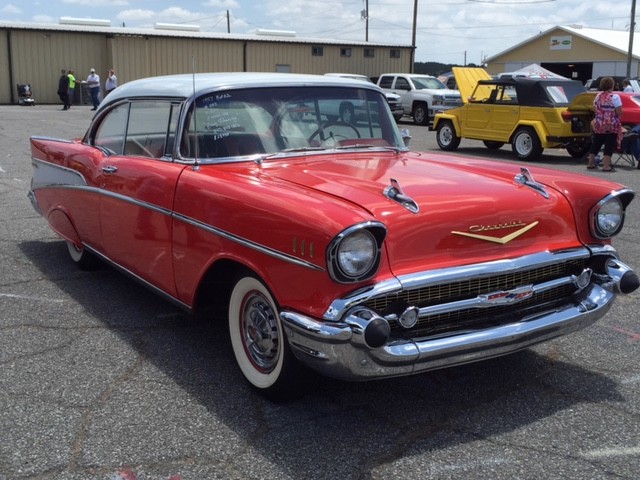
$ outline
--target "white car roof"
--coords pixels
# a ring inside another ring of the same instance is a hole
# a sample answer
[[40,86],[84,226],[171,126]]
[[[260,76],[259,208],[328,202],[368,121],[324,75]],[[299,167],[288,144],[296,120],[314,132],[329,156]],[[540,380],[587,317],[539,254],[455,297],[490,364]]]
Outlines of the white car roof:
[[240,72],[238,73],[208,73],[186,74],[152,77],[136,80],[123,84],[106,97],[107,103],[112,103],[124,98],[141,97],[188,98],[212,91],[238,88],[292,86],[344,86],[348,85],[358,88],[367,88],[380,91],[378,87],[361,81],[337,77],[318,75],[275,73]]

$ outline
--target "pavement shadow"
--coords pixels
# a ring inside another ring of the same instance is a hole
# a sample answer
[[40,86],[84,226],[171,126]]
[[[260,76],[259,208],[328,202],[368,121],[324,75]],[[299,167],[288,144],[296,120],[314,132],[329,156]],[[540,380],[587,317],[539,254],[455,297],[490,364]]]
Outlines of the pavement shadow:
[[344,478],[370,479],[374,469],[395,459],[467,443],[518,430],[581,403],[615,402],[624,401],[612,379],[554,357],[544,356],[531,350],[479,363],[402,378],[364,383],[350,383],[319,377],[304,398],[282,404],[270,403],[247,386],[236,366],[226,332],[226,320],[222,311],[192,316],[167,303],[118,272],[107,267],[97,272],[79,272],[67,256],[64,242],[29,241],[20,244],[20,249],[45,278],[80,304],[90,317],[117,334],[117,338],[133,348],[209,412],[210,416],[230,428],[249,449],[254,449],[291,478],[337,479]]

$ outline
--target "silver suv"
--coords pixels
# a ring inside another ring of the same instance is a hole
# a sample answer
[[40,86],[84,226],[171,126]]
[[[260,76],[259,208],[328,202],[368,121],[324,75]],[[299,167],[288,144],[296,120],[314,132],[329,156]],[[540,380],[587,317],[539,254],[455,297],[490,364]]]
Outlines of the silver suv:
[[389,73],[379,76],[378,85],[386,92],[400,95],[405,115],[411,115],[415,123],[422,125],[427,125],[432,123],[436,113],[459,106],[463,104],[459,90],[450,90],[439,80],[433,76],[418,74]]

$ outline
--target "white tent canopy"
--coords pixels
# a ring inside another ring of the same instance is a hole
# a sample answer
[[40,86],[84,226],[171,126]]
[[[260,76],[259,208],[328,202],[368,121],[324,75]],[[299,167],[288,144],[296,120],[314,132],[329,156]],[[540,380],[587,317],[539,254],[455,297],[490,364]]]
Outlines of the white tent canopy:
[[546,69],[535,63],[531,64],[514,71],[510,72],[511,76],[523,76],[537,78],[549,78],[568,79],[551,71]]

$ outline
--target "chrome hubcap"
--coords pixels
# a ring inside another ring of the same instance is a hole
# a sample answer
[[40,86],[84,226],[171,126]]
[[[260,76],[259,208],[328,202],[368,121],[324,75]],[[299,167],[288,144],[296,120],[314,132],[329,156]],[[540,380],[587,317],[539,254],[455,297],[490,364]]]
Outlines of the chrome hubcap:
[[259,292],[252,292],[246,299],[243,311],[242,326],[242,337],[246,352],[253,365],[258,369],[266,373],[271,372],[276,365],[278,360],[280,341],[278,333],[277,319],[274,311],[264,297]]

